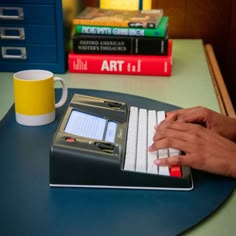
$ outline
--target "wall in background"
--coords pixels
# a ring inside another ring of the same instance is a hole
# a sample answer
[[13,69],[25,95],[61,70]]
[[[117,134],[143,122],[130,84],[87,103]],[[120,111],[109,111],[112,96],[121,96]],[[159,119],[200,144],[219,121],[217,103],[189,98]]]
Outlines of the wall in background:
[[[236,77],[234,69],[236,65],[236,1],[234,0],[157,0],[153,0],[152,8],[163,8],[165,15],[169,16],[169,36],[172,38],[202,38],[205,43],[210,43],[212,44],[224,78],[226,85],[235,108],[236,108]],[[98,2],[97,0],[84,0],[84,6],[97,6]]]

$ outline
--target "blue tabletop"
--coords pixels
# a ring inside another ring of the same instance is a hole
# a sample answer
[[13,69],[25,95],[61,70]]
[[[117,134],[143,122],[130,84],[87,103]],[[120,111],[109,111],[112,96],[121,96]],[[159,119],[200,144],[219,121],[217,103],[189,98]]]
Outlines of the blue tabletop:
[[[146,235],[150,236],[155,235],[177,235],[192,227],[217,210],[231,194],[235,187],[235,180],[198,171],[193,171],[194,190],[190,191],[134,190],[66,188],[49,188],[49,156],[52,139],[66,106],[57,110],[57,120],[49,125],[38,127],[28,127],[17,124],[15,120],[14,105],[0,123],[0,151],[0,171],[1,201],[0,235],[51,235],[71,235],[96,235],[118,235]],[[103,91],[79,89],[69,89],[69,101],[74,93],[78,93],[124,101],[132,105],[148,108],[153,108],[166,111],[176,109],[174,106],[145,98],[131,95]]]

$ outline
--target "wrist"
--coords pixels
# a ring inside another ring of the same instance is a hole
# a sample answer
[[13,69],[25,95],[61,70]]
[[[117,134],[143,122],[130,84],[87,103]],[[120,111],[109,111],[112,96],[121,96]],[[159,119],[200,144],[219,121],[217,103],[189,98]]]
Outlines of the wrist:
[[228,168],[229,170],[229,176],[235,178],[236,178],[236,144],[234,144],[233,147],[231,154],[230,153],[231,159],[230,157],[231,161],[227,164],[229,164]]
[[233,139],[232,139],[235,143],[236,141],[236,119],[234,118],[230,118],[232,123],[232,129],[233,133],[232,131],[233,137]]

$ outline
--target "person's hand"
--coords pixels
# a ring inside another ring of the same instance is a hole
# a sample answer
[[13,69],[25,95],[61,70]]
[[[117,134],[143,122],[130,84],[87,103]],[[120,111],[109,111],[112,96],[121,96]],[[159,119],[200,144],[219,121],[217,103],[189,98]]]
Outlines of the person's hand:
[[186,154],[184,155],[175,156],[163,159],[158,159],[154,162],[158,165],[182,165],[189,166],[196,169],[202,170],[213,173],[222,175],[229,176],[236,178],[236,144],[214,132],[210,129],[205,128],[200,125],[169,120],[162,123],[156,128],[156,132],[153,139],[153,144],[149,147],[149,151],[153,151],[164,148],[174,148],[182,151]]
[[188,123],[195,123],[204,125],[204,126],[213,131],[228,139],[235,141],[236,141],[236,119],[232,118],[226,116],[206,108],[202,107],[198,106],[200,107],[186,108],[188,109],[182,109],[174,111],[168,113],[168,116],[164,122],[167,121],[178,121]]

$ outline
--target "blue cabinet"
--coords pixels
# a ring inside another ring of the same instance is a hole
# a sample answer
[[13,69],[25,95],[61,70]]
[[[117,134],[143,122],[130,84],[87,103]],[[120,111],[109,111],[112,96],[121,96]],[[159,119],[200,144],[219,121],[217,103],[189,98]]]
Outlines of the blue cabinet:
[[26,0],[0,0],[0,71],[5,72],[13,72],[26,69],[46,69],[56,73],[64,73],[66,69],[66,58],[64,38],[64,33],[62,1],[60,0],[36,0],[32,1]]

